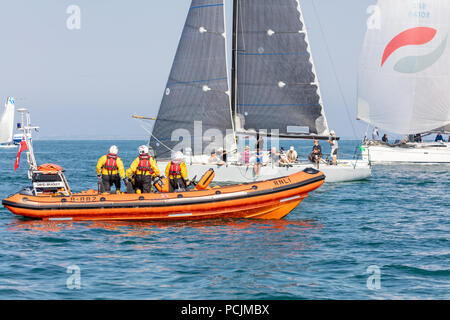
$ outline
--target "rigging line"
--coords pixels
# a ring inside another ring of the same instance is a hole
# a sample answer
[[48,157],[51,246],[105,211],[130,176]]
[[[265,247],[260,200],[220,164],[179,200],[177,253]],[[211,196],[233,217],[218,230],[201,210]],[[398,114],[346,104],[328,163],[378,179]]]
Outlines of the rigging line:
[[338,77],[336,71],[335,65],[330,53],[330,51],[322,25],[315,5],[314,0],[311,0],[312,6],[318,22],[319,28],[323,37],[326,48],[327,54],[331,63],[334,76],[335,76],[340,94],[345,106],[348,119],[351,125],[355,140],[356,139],[358,138],[349,110],[347,102],[343,93],[343,91]]
[[368,132],[370,125],[368,122],[367,127],[365,133],[365,135],[363,141],[363,142],[367,140],[366,139],[368,138]]
[[[241,4],[241,1],[237,0],[236,1],[236,3],[238,7],[237,16],[238,14],[237,21],[237,28],[236,33],[237,31],[236,48],[236,65],[238,65],[237,56],[240,52],[246,52],[247,48],[246,43],[246,39],[245,35],[246,31],[246,27],[244,23],[243,16],[242,11],[243,13],[243,8]],[[240,109],[238,111],[238,105],[239,99],[238,92],[236,92],[235,103],[235,109],[236,114],[241,114]],[[244,86],[241,90],[241,96],[242,98],[246,97],[246,93],[247,91],[245,87]],[[239,39],[239,25],[241,31],[240,38],[242,42],[242,48],[238,48],[239,44],[240,44]],[[239,86],[238,81],[239,81],[237,72],[236,75],[236,91],[238,91],[237,88]],[[244,111],[246,110],[241,110]]]
[[196,83],[203,82],[210,82],[214,81],[227,80],[226,76],[221,78],[217,78],[205,79],[197,80],[183,81],[174,79],[173,81],[169,81],[167,84],[167,85],[184,84]]
[[161,141],[153,135],[152,131],[151,131],[144,126],[145,120],[141,119],[137,119],[141,122],[141,128],[142,128],[149,133],[151,137],[152,137],[158,142],[170,151],[175,151],[166,145]]
[[215,4],[211,4],[201,5],[191,7],[189,10],[197,9],[201,8],[214,7],[223,6],[223,3],[219,3]]

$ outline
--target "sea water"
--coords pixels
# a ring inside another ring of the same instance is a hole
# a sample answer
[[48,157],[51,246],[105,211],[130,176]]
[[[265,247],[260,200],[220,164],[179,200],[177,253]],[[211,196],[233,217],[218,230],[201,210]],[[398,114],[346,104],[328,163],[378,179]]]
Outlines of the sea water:
[[[378,165],[373,167],[373,178],[364,181],[333,184],[328,182],[312,193],[282,221],[241,220],[219,220],[187,222],[47,222],[17,217],[4,208],[0,207],[0,299],[450,299],[450,165]],[[137,155],[137,147],[145,141],[34,141],[35,155],[39,164],[51,162],[62,166],[73,190],[96,189],[96,161],[115,143],[127,167]],[[28,185],[25,154],[16,173],[13,169],[17,150],[0,150],[0,195],[2,199]],[[358,141],[340,141],[340,152],[351,158],[357,150]],[[312,142],[282,144],[286,150],[293,144],[304,160],[311,149]],[[329,150],[327,142],[321,142],[325,153]]]

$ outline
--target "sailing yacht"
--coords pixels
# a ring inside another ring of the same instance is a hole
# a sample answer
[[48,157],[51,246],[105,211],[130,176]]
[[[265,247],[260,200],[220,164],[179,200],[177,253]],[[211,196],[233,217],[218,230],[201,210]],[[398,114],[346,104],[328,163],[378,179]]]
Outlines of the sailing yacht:
[[367,140],[362,147],[362,157],[372,163],[387,162],[428,163],[450,163],[450,143],[442,141],[432,142],[422,142],[418,135],[424,136],[437,133],[450,134],[450,50],[448,40],[450,33],[450,26],[447,21],[450,13],[450,2],[446,0],[401,0],[395,1],[379,0],[377,6],[381,14],[377,26],[368,28],[362,50],[359,69],[358,100],[358,118],[385,131],[406,136],[402,141],[392,144],[383,143],[379,141]]
[[13,142],[14,117],[15,107],[15,100],[12,96],[7,99],[3,113],[0,119],[0,149],[8,149],[17,147]]
[[[238,143],[248,136],[266,137],[274,145],[280,139],[311,139],[329,140],[330,136],[301,8],[298,0],[233,0],[233,22],[231,84],[230,91],[227,61],[227,40],[225,30],[225,2],[218,0],[192,0],[179,44],[160,107],[152,128],[149,144],[160,165],[164,168],[174,151],[183,150],[190,177],[200,176],[212,166],[215,171],[215,182],[244,182],[264,180],[288,175],[315,165],[308,162],[282,166],[267,164],[268,152],[263,152],[263,165],[257,176],[251,166],[241,164],[239,160]],[[327,182],[338,182],[364,179],[371,176],[369,161],[355,160],[339,160],[338,165],[321,165],[320,170],[325,173]],[[228,151],[225,165],[213,165],[207,161],[211,153],[222,148]]]

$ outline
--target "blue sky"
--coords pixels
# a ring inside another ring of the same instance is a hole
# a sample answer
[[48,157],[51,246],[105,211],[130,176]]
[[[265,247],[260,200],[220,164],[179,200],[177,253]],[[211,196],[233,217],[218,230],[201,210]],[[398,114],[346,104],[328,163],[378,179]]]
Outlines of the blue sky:
[[[122,1],[112,0],[38,0],[1,1],[0,38],[0,99],[6,101],[7,96],[15,96],[17,107],[27,107],[32,113],[32,121],[41,127],[38,137],[42,139],[147,139],[148,135],[140,126],[138,121],[131,119],[132,114],[156,116],[191,0],[169,0],[159,1],[137,0]],[[362,139],[367,125],[356,120],[356,86],[358,58],[365,32],[368,6],[376,3],[377,0],[300,0],[319,79],[329,126],[344,138]],[[65,12],[70,5],[78,5],[81,10],[81,24],[79,30],[69,30],[66,24],[69,14]],[[226,0],[228,36],[231,36],[232,0]],[[349,109],[347,113],[329,56],[333,59],[336,74]],[[326,36],[325,40],[320,27],[320,23]],[[314,1],[318,15],[312,7]]]

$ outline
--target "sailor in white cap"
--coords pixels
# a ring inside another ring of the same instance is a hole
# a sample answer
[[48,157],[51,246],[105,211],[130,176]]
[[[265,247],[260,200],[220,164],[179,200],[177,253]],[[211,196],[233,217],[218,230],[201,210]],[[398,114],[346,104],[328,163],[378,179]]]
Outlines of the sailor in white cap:
[[290,146],[290,148],[286,155],[287,155],[287,158],[290,163],[294,163],[298,161],[297,160],[298,155],[296,151],[295,150],[294,146]]
[[332,159],[333,163],[333,165],[337,165],[337,159],[338,145],[338,141],[335,135],[335,134],[334,130],[331,130],[329,140],[326,142],[330,143],[330,146],[331,150],[330,155]]

